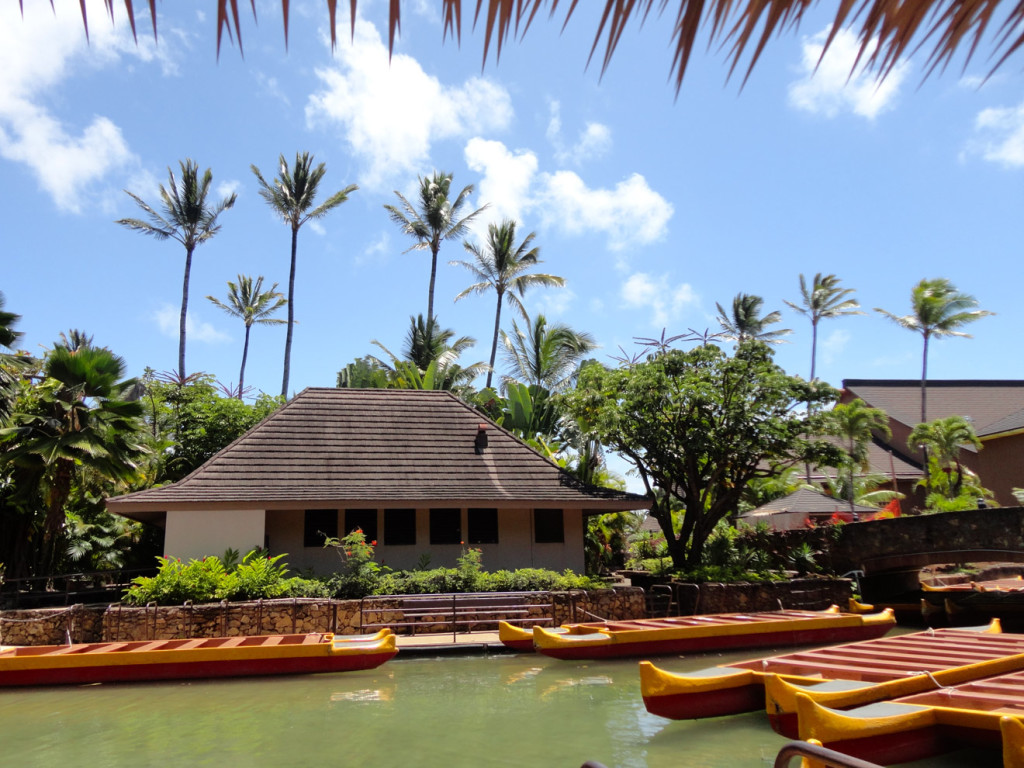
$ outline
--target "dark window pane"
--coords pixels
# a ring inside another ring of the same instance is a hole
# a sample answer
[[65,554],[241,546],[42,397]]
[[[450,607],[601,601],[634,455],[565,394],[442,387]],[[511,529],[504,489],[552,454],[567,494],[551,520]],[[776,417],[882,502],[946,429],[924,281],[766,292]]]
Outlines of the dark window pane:
[[346,509],[344,530],[346,535],[356,529],[361,529],[364,535],[364,538],[367,544],[378,540],[377,510],[373,509]]
[[442,509],[430,509],[430,543],[434,545],[447,544],[458,544],[462,543],[461,528],[461,509],[440,508]]
[[535,543],[564,543],[564,532],[563,509],[534,509],[534,516]]
[[304,530],[303,543],[304,547],[322,547],[326,538],[338,538],[338,509],[310,509],[305,511],[304,518]]
[[497,509],[481,508],[469,508],[468,513],[468,544],[498,544],[498,514]]
[[384,513],[384,543],[389,546],[400,545],[416,545],[416,513],[414,509],[386,509]]

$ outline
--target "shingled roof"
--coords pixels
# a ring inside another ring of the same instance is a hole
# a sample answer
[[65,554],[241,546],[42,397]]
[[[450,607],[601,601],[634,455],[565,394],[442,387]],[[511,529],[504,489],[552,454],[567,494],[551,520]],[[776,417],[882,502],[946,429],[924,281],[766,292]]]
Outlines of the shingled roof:
[[[1005,429],[991,429],[1015,414],[1017,418],[1011,422],[1024,427],[1020,414],[1024,409],[1024,380],[935,380],[927,382],[927,412],[929,419],[958,415],[969,419],[980,437]],[[920,380],[884,380],[848,379],[843,382],[844,389],[873,407],[883,410],[892,418],[911,427],[920,422]]]
[[[817,491],[806,488],[802,488],[788,495],[772,501],[740,515],[741,518],[754,518],[768,515],[788,512],[806,514],[827,514],[835,512],[846,512],[851,511],[849,502],[831,497]],[[861,505],[855,504],[852,511],[859,514],[876,513],[877,509]]]
[[[642,496],[583,484],[450,393],[443,391],[309,388],[183,479],[167,486],[108,499],[109,511],[140,519],[153,519],[142,513],[172,510],[248,508],[279,509],[357,506],[555,506],[607,511],[646,508],[648,501]],[[479,430],[485,429],[488,443],[480,454],[475,450]]]

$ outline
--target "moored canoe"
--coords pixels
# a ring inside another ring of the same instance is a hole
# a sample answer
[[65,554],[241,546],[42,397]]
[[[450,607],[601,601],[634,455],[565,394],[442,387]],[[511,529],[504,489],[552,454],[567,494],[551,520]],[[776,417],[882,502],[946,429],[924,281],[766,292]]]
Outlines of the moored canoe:
[[396,637],[386,629],[371,636],[336,636],[331,633],[80,644],[64,646],[33,646],[8,648],[0,652],[0,686],[21,686],[295,674],[373,669],[397,654]]

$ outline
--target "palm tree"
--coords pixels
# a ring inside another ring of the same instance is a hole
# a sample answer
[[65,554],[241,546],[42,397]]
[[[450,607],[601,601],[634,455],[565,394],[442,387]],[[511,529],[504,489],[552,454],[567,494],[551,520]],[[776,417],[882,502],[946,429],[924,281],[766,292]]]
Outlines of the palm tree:
[[[956,479],[949,489],[951,499],[959,494],[964,472],[960,460],[961,446],[970,446],[981,450],[982,444],[970,422],[962,416],[953,415],[929,422],[917,424],[908,437],[908,446],[913,450],[922,447],[933,456],[940,470],[953,465],[956,473]],[[925,476],[930,487],[931,472]]]
[[851,315],[864,315],[856,299],[846,298],[855,291],[849,288],[839,288],[839,279],[834,274],[824,275],[816,273],[809,291],[803,274],[799,275],[802,306],[788,300],[784,302],[793,309],[809,318],[812,325],[812,343],[810,376],[809,381],[815,381],[816,359],[816,350],[819,320]]
[[487,368],[486,363],[479,362],[463,367],[458,361],[462,353],[475,345],[476,339],[466,336],[455,338],[453,329],[439,329],[435,318],[427,321],[420,315],[410,319],[410,327],[402,351],[403,357],[399,357],[377,340],[371,340],[390,358],[391,364],[372,356],[365,359],[385,368],[391,376],[393,385],[399,388],[434,389],[458,390],[466,387]]
[[[956,53],[966,47],[966,65],[1000,13],[1004,13],[990,54],[995,72],[1013,53],[1024,46],[1024,5],[993,2],[978,7],[972,12],[948,12],[947,4],[934,0],[921,0],[913,5],[912,12],[894,13],[888,0],[869,0],[861,6],[839,3],[823,51],[828,49],[841,29],[852,25],[863,45],[854,67],[863,63],[879,69],[883,78],[908,53],[928,39],[935,41],[928,55],[928,72],[944,68]],[[678,94],[700,30],[711,28],[709,44],[718,42],[731,48],[731,72],[737,68],[749,47],[755,48],[745,72],[748,78],[767,43],[785,29],[796,28],[813,4],[784,0],[774,3],[735,3],[730,0],[714,0],[705,4],[695,5],[679,0],[677,12],[668,14],[673,26],[673,74]],[[498,56],[509,35],[526,29],[547,0],[529,0],[513,3],[503,0],[486,0],[487,11],[481,9],[484,0],[478,0],[474,23],[481,18],[485,36],[484,63],[494,41]],[[608,67],[624,28],[630,20],[646,20],[654,3],[607,0],[594,38],[591,55],[596,51],[606,28],[607,36],[601,71]],[[226,29],[229,39],[237,38],[241,49],[242,34],[236,0],[232,0],[233,14],[229,14],[223,2],[217,2],[218,52],[222,32]],[[461,40],[462,0],[444,0],[445,32]],[[389,48],[393,48],[396,32],[401,28],[401,3],[389,3]],[[289,2],[282,0],[286,44],[288,37]],[[334,18],[336,0],[330,0],[332,46],[336,42]],[[136,27],[132,0],[125,0],[133,35]],[[568,3],[563,26],[567,24],[579,3]],[[352,0],[352,17],[356,16],[357,0]],[[153,30],[156,37],[156,14],[153,10]],[[659,14],[668,6],[659,2]],[[83,21],[88,31],[83,3]]]
[[30,357],[12,353],[17,342],[23,334],[15,330],[15,326],[21,320],[21,316],[4,310],[5,302],[4,294],[0,291],[0,347],[12,350],[12,352],[0,352],[0,425],[9,416],[13,408],[19,374],[31,366],[34,361]]
[[929,342],[932,337],[956,336],[970,338],[969,334],[956,330],[961,327],[993,313],[977,309],[978,301],[971,295],[959,292],[947,278],[922,279],[911,291],[912,315],[898,316],[879,307],[875,310],[904,328],[921,334],[923,338],[921,389],[921,422],[927,422],[926,398],[927,394],[927,369]]
[[505,361],[513,371],[512,375],[503,377],[504,384],[515,381],[544,387],[556,393],[569,386],[576,374],[579,361],[598,345],[589,333],[575,331],[565,324],[549,324],[544,314],[538,314],[523,332],[513,320],[513,331],[511,335],[501,332]]
[[126,398],[135,381],[122,381],[125,371],[124,360],[103,347],[85,346],[73,351],[57,344],[46,358],[43,367],[44,383],[36,388],[37,398],[26,411],[14,414],[9,427],[0,430],[0,442],[8,441],[10,447],[2,453],[2,462],[27,469],[45,487],[45,520],[43,524],[43,557],[53,558],[52,545],[64,526],[64,508],[70,494],[75,473],[90,469],[116,481],[129,479],[139,470],[138,462],[148,451],[141,443],[143,404]]
[[891,436],[887,415],[884,411],[868,406],[859,398],[848,403],[836,405],[829,416],[828,433],[847,441],[844,446],[849,458],[849,502],[852,513],[854,505],[854,476],[856,468],[867,470],[868,448],[875,431],[887,438]]
[[162,214],[158,212],[132,192],[124,190],[148,216],[149,221],[129,218],[120,219],[116,223],[160,240],[173,239],[185,246],[186,255],[179,328],[178,374],[185,377],[186,324],[191,266],[193,253],[198,246],[213,237],[221,229],[217,219],[223,211],[232,207],[236,200],[236,194],[232,193],[216,204],[210,204],[207,200],[212,182],[212,172],[208,167],[200,179],[197,164],[190,159],[180,162],[181,176],[180,184],[169,167],[169,186],[159,186]]
[[434,171],[432,177],[419,177],[419,208],[414,207],[401,193],[394,191],[402,205],[384,205],[391,219],[400,227],[402,232],[415,238],[417,242],[408,250],[429,250],[431,254],[431,268],[428,294],[427,321],[434,319],[433,307],[438,253],[442,242],[463,237],[473,219],[488,206],[484,206],[461,218],[460,213],[475,188],[471,185],[465,186],[452,200],[450,196],[453,177],[450,173]]
[[564,286],[564,278],[549,274],[527,273],[529,268],[539,263],[539,248],[530,248],[536,233],[531,232],[522,242],[516,245],[516,221],[506,219],[500,225],[490,224],[485,248],[466,242],[463,247],[473,255],[474,262],[452,260],[451,264],[465,267],[480,281],[470,286],[455,297],[456,302],[473,293],[481,294],[493,288],[497,295],[495,322],[489,364],[492,369],[488,372],[485,386],[489,388],[491,384],[500,330],[501,309],[503,299],[525,319],[529,319],[520,299],[530,286]]
[[244,378],[251,328],[253,324],[269,325],[276,324],[284,324],[284,320],[271,317],[278,309],[288,303],[281,293],[277,292],[277,282],[267,291],[262,291],[263,276],[259,276],[254,283],[250,276],[239,274],[237,284],[228,280],[228,304],[208,294],[206,298],[228,314],[241,319],[245,326],[245,333],[238,389],[238,399],[242,400],[244,389]]
[[774,311],[762,316],[763,297],[741,293],[732,300],[731,313],[727,313],[721,304],[715,303],[719,313],[718,320],[722,329],[722,337],[740,343],[749,340],[756,340],[771,344],[783,343],[782,336],[792,333],[791,329],[766,330],[767,326],[777,323],[781,320],[780,312]]
[[325,163],[312,168],[313,158],[308,152],[297,153],[293,168],[290,172],[283,154],[279,158],[279,176],[275,178],[273,184],[268,183],[255,165],[250,166],[259,183],[259,193],[272,209],[291,229],[291,250],[288,294],[287,298],[288,314],[283,370],[282,397],[287,397],[290,374],[290,360],[294,322],[294,299],[298,232],[302,225],[311,220],[318,220],[348,199],[348,195],[357,190],[357,185],[350,185],[332,195],[318,207],[313,207],[320,183],[325,173]]

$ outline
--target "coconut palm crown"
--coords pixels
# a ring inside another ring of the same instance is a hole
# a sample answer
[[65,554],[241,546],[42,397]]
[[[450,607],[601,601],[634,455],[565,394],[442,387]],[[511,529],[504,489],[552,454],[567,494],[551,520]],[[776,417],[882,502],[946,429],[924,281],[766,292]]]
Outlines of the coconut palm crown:
[[283,155],[279,157],[279,174],[272,184],[266,181],[257,166],[251,164],[251,169],[258,181],[260,195],[272,209],[291,229],[291,248],[289,282],[287,301],[288,312],[282,383],[282,397],[287,397],[290,375],[290,361],[294,323],[294,303],[298,231],[307,221],[321,219],[332,210],[347,201],[349,195],[358,189],[357,185],[350,185],[330,196],[325,202],[313,207],[326,169],[323,162],[313,168],[313,156],[307,152],[297,153],[294,166],[290,171]]
[[785,341],[781,337],[792,333],[792,329],[767,330],[767,326],[777,323],[781,320],[780,312],[774,311],[762,316],[763,297],[741,293],[732,300],[731,312],[726,312],[721,304],[715,303],[719,313],[718,320],[722,329],[722,337],[740,343],[750,340],[756,340],[771,344],[777,344]]
[[159,185],[162,212],[158,212],[137,195],[129,191],[125,191],[147,215],[148,221],[131,218],[119,219],[116,223],[160,240],[173,239],[184,246],[186,253],[179,326],[178,376],[185,378],[186,324],[192,256],[197,247],[211,238],[220,231],[219,214],[235,205],[236,194],[232,193],[217,203],[208,202],[213,173],[208,167],[200,178],[197,164],[191,158],[179,162],[181,173],[180,182],[169,167],[169,186]]
[[809,290],[803,273],[799,275],[802,304],[797,304],[786,300],[785,303],[793,309],[809,318],[812,325],[812,340],[810,381],[815,381],[816,349],[818,333],[818,324],[821,319],[835,318],[846,315],[863,315],[859,304],[855,299],[847,298],[855,289],[839,287],[840,279],[833,274],[823,275],[817,272]]
[[483,248],[473,243],[464,243],[465,248],[473,257],[473,261],[451,261],[452,265],[464,266],[480,281],[465,289],[454,298],[456,302],[473,293],[482,294],[493,289],[497,295],[495,321],[489,363],[491,369],[488,373],[485,386],[491,386],[500,328],[501,310],[503,300],[523,318],[529,319],[520,298],[530,286],[564,286],[564,279],[555,275],[526,272],[533,266],[539,264],[539,248],[531,246],[536,234],[532,232],[517,245],[515,241],[517,221],[505,219],[501,224],[489,224],[487,238]]
[[506,387],[511,382],[520,381],[526,384],[543,387],[553,392],[559,392],[568,387],[576,376],[581,358],[597,347],[593,337],[588,333],[575,331],[567,325],[557,323],[549,324],[544,314],[539,314],[531,321],[527,317],[527,327],[523,331],[513,320],[513,334],[502,333],[505,360],[511,370],[511,374],[503,377],[503,383]]
[[921,422],[927,422],[927,370],[929,343],[931,338],[952,336],[970,338],[970,335],[957,329],[994,313],[976,308],[978,303],[974,296],[960,292],[947,278],[922,279],[912,290],[911,297],[912,312],[908,315],[899,316],[879,307],[874,310],[902,327],[921,334],[923,339],[921,390]]

